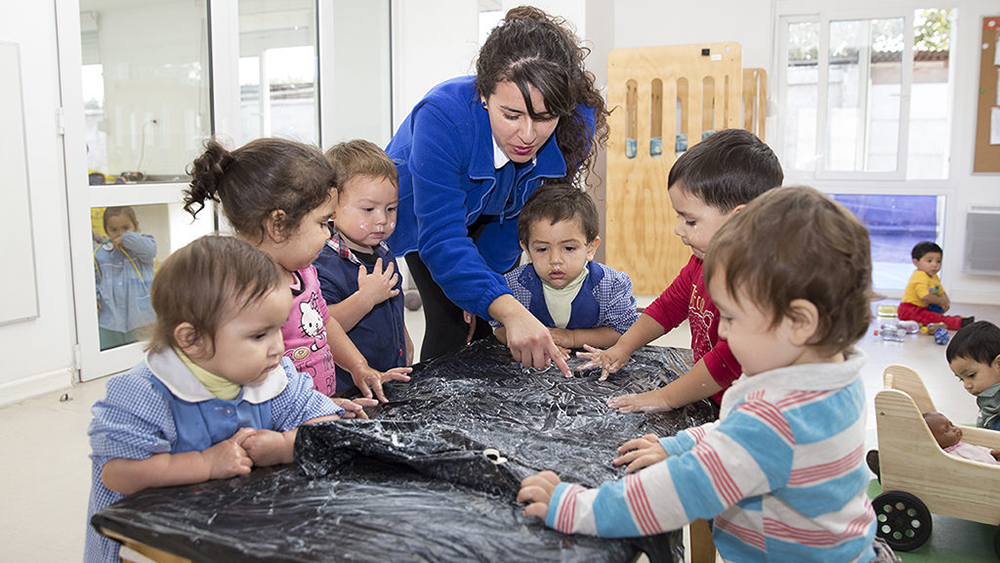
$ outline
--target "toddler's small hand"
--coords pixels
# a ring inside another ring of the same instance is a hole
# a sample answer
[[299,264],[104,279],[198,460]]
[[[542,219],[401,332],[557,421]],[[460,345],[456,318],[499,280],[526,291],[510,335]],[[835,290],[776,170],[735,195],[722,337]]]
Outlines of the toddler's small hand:
[[399,294],[399,290],[395,288],[400,276],[394,271],[394,266],[391,262],[383,270],[382,259],[378,258],[370,275],[364,265],[359,265],[358,279],[359,292],[366,297],[372,308],[381,303]]
[[463,321],[469,325],[468,331],[466,337],[466,344],[470,343],[475,333],[477,321],[477,317],[471,313],[463,310]]
[[292,443],[283,433],[261,428],[243,441],[243,446],[254,465],[262,467],[293,462],[292,451]]
[[530,502],[523,514],[527,517],[536,517],[545,520],[548,510],[548,506],[555,488],[560,482],[558,475],[551,471],[543,471],[525,478],[521,483],[521,487],[516,498],[517,502]]
[[220,479],[247,474],[252,470],[253,462],[243,446],[244,441],[256,433],[254,428],[241,428],[230,438],[216,444],[201,452],[210,468],[210,479]]
[[352,374],[355,384],[365,398],[371,399],[374,395],[380,402],[384,403],[388,402],[383,389],[383,384],[388,381],[398,381],[407,382],[411,379],[408,374],[412,372],[412,368],[408,367],[397,367],[383,372],[379,372],[369,368],[368,372],[363,374],[359,377]]
[[331,400],[340,407],[344,409],[344,413],[340,417],[344,419],[356,418],[365,419],[369,418],[365,412],[363,407],[371,407],[380,404],[377,400],[370,398],[357,398],[352,401],[344,398],[332,397]]
[[615,373],[628,361],[629,357],[620,358],[618,353],[614,346],[606,350],[600,349],[584,344],[584,352],[578,353],[578,356],[591,360],[590,361],[578,367],[576,371],[584,371],[599,368],[600,366],[601,370],[600,382],[606,380],[611,373]]
[[607,405],[622,412],[661,412],[673,410],[672,406],[668,404],[664,404],[656,390],[643,393],[635,394],[629,394],[613,397],[607,400]]
[[648,434],[638,438],[627,441],[618,448],[618,453],[623,454],[612,462],[615,467],[627,464],[626,472],[631,473],[643,468],[667,459],[668,456],[659,441],[657,436],[653,434]]

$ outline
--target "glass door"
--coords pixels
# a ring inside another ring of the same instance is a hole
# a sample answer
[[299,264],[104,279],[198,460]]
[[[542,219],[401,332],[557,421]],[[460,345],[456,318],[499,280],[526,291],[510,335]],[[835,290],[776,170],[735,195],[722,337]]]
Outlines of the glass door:
[[77,362],[83,381],[127,369],[141,359],[147,330],[154,319],[148,291],[159,265],[170,253],[198,236],[216,229],[213,213],[202,213],[196,222],[181,208],[181,193],[189,181],[185,168],[201,151],[202,143],[212,132],[208,37],[208,8],[205,0],[139,0],[124,2],[104,0],[83,0],[58,4],[66,170],[78,342]]
[[366,2],[295,0],[59,0],[57,7],[64,143],[78,344],[77,365],[82,379],[87,380],[128,369],[142,358],[146,329],[153,320],[148,291],[159,265],[170,253],[205,233],[227,228],[213,209],[200,213],[196,222],[182,209],[182,193],[188,184],[187,165],[203,151],[203,142],[213,134],[232,149],[260,136],[277,136],[326,147],[344,139],[365,138],[384,146],[391,134],[389,52],[390,0]]

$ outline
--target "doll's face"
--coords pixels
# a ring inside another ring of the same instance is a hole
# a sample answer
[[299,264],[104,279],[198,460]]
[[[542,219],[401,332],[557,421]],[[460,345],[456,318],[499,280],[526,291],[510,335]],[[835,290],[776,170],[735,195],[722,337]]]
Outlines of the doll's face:
[[925,420],[940,447],[943,449],[953,446],[959,442],[962,437],[962,433],[961,429],[957,427],[945,416],[939,413],[929,413],[924,415]]

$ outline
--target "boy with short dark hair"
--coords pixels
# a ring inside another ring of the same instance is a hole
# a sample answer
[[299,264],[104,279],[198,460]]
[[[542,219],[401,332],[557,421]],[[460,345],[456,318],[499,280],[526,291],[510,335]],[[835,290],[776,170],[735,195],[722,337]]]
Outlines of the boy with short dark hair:
[[976,426],[1000,431],[1000,328],[987,321],[977,321],[959,330],[951,340],[946,350],[946,357],[950,368],[961,381],[967,391],[975,397],[980,411]]
[[[520,245],[532,261],[507,273],[505,278],[515,298],[549,329],[556,344],[565,351],[591,346],[598,347],[613,346],[639,317],[628,274],[593,261],[594,255],[600,244],[598,211],[590,195],[571,184],[558,183],[540,186],[526,201],[519,216],[517,226]],[[495,322],[495,334],[501,342],[506,343],[506,329]]]
[[668,175],[668,193],[673,208],[678,216],[674,231],[693,252],[693,256],[667,289],[645,309],[633,326],[609,349],[580,354],[592,360],[578,369],[602,368],[602,379],[615,372],[628,362],[632,353],[688,319],[691,332],[691,346],[695,363],[691,370],[664,387],[644,393],[623,395],[610,399],[608,404],[623,411],[651,412],[675,409],[705,398],[720,404],[724,390],[740,375],[740,366],[730,351],[727,343],[718,337],[718,312],[709,296],[702,272],[704,254],[717,230],[760,194],[782,184],[783,174],[779,161],[769,147],[749,131],[730,129],[715,133],[685,152],[674,164]]
[[936,323],[943,323],[951,330],[957,330],[975,321],[975,317],[964,317],[943,315],[950,309],[950,300],[943,287],[937,274],[941,268],[943,252],[940,246],[930,241],[923,241],[914,246],[911,252],[912,261],[916,269],[910,277],[901,302],[897,310],[898,320],[913,320],[925,325]]

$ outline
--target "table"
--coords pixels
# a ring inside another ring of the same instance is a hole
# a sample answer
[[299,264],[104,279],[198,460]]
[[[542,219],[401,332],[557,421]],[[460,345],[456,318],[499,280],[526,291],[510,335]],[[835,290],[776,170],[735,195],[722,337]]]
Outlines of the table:
[[[484,340],[436,360],[415,366],[411,383],[387,385],[388,403],[371,410],[372,420],[341,421],[300,428],[295,450],[299,465],[254,470],[251,475],[190,486],[142,491],[98,512],[91,521],[103,531],[192,560],[231,561],[546,561],[632,561],[641,550],[654,560],[683,561],[680,531],[649,538],[612,540],[563,535],[521,515],[523,506],[514,501],[519,480],[540,469],[553,469],[566,480],[593,486],[624,474],[610,464],[615,448],[626,440],[649,432],[664,435],[714,419],[718,412],[707,400],[677,411],[657,415],[618,413],[605,405],[607,397],[653,389],[677,377],[691,365],[690,350],[646,346],[623,370],[600,383],[595,372],[566,379],[554,367],[547,370],[526,369],[514,362],[504,346]],[[573,357],[571,367],[584,362]]]

